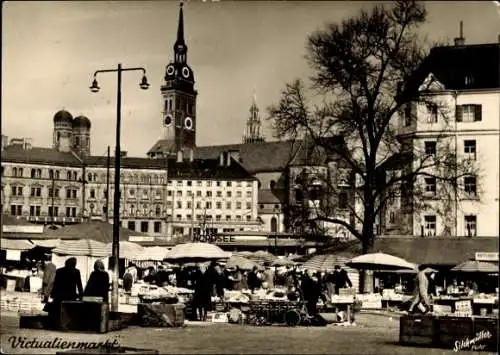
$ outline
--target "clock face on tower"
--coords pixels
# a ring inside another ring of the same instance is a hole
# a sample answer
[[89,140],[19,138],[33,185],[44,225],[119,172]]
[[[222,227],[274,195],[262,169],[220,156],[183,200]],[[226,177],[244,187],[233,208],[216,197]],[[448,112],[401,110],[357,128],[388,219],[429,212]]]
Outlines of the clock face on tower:
[[190,71],[189,68],[185,66],[185,67],[182,68],[182,76],[187,79],[187,77],[188,79],[190,75]]
[[190,117],[186,117],[184,121],[184,125],[187,130],[191,130],[193,127],[193,122],[191,118]]
[[165,116],[164,121],[164,125],[166,126],[170,126],[172,124],[173,120],[172,115],[168,114],[166,115]]
[[171,64],[167,66],[166,71],[167,75],[172,76],[173,76],[175,72],[175,68],[174,65]]

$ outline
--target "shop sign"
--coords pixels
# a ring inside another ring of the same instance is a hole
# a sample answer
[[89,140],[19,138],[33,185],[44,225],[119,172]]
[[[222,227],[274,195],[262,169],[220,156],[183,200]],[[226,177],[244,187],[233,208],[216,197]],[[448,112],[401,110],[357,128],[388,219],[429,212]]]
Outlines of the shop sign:
[[31,225],[3,225],[1,230],[5,233],[43,233],[43,226]]
[[499,261],[499,253],[497,252],[476,252],[475,255],[475,260],[478,261]]
[[232,243],[236,241],[235,237],[234,236],[230,236],[210,235],[195,235],[193,238],[193,242],[215,243],[221,243],[219,244],[228,243]]
[[154,236],[129,236],[129,241],[132,242],[154,242],[155,238]]
[[15,250],[7,249],[6,252],[6,260],[19,261],[21,260],[21,251],[19,250]]

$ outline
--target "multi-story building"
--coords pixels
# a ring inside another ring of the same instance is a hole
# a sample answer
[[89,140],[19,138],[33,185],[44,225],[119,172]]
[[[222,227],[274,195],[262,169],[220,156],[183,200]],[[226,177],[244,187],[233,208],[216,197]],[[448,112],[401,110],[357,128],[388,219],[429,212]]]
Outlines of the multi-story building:
[[[240,164],[259,181],[258,208],[259,219],[261,223],[259,230],[267,232],[293,232],[294,228],[293,210],[302,209],[299,205],[305,202],[295,198],[296,183],[293,181],[302,170],[307,170],[312,182],[313,171],[324,171],[328,166],[337,167],[328,163],[336,160],[335,157],[315,154],[313,145],[303,140],[295,141],[266,142],[261,133],[261,122],[255,96],[250,107],[243,143],[217,146],[196,146],[196,100],[198,92],[194,88],[194,72],[187,63],[187,46],[184,39],[183,9],[181,5],[176,42],[174,46],[174,60],[166,66],[165,82],[161,89],[164,111],[162,125],[164,134],[147,153],[150,158],[156,159],[174,155],[181,151],[201,159],[217,159],[223,152],[229,152],[234,160]],[[341,137],[332,137],[332,144],[343,144]],[[330,171],[324,178],[337,175],[339,171]],[[335,200],[329,196],[322,196],[330,202]]]
[[465,45],[463,38],[458,38],[454,45],[433,48],[418,74],[415,84],[427,98],[431,98],[435,105],[423,104],[408,105],[399,121],[399,131],[404,149],[414,157],[412,163],[414,170],[423,160],[442,159],[446,153],[453,161],[445,166],[452,168],[444,174],[459,176],[458,189],[446,189],[440,181],[433,176],[436,166],[430,166],[428,176],[419,176],[410,194],[404,194],[387,209],[386,228],[398,230],[400,234],[419,235],[426,237],[446,236],[487,237],[499,237],[499,160],[500,106],[500,43]]

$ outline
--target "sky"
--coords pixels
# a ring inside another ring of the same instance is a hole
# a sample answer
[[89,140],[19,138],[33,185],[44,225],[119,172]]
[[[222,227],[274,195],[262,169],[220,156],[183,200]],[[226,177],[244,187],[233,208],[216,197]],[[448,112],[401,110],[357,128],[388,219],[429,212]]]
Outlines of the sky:
[[[91,93],[89,88],[94,70],[116,68],[119,62],[125,67],[145,67],[151,88],[145,91],[139,88],[141,72],[124,72],[122,80],[122,150],[127,150],[130,156],[143,156],[162,135],[161,122],[162,99],[160,92],[166,66],[173,58],[173,46],[176,37],[179,1],[7,1],[2,3],[2,71],[1,122],[2,134],[12,137],[31,137],[35,146],[50,147],[52,143],[53,115],[63,107],[74,116],[83,115],[92,121],[91,135],[92,155],[105,155],[107,146],[115,147],[117,73],[102,74],[98,77],[100,93]],[[345,1],[190,1],[184,4],[185,37],[188,48],[187,62],[194,71],[197,93],[197,145],[240,143],[254,90],[263,120],[266,139],[273,140],[269,122],[265,121],[266,107],[278,101],[285,84],[296,78],[306,79],[312,74],[304,58],[307,35],[331,22],[338,23],[354,15],[362,8],[373,6],[377,2]],[[500,31],[500,5],[492,1],[428,2],[424,3],[429,13],[428,22],[421,30],[430,40],[451,43],[458,35],[460,19],[464,22],[464,36],[468,44],[497,42]]]

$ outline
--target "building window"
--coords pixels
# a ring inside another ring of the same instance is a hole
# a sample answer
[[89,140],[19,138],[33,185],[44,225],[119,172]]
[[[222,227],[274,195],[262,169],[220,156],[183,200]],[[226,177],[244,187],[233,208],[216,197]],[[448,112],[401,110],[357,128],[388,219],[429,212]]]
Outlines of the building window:
[[225,186],[230,187],[232,186],[232,182],[231,181],[227,181],[227,185]]
[[226,215],[226,221],[230,221],[231,219],[231,215]]
[[438,121],[438,106],[435,104],[429,104],[427,108],[428,110],[427,123],[437,123]]
[[219,201],[217,201],[216,204],[216,209],[221,209],[222,207],[222,203]]
[[232,197],[232,195],[231,191],[227,191],[227,197]]
[[236,219],[237,221],[241,221],[241,215],[236,215]]
[[31,190],[31,196],[34,197],[40,197],[41,195],[41,188],[39,187],[32,187]]
[[51,188],[49,188],[48,191],[48,195],[49,197],[53,197],[58,198],[59,196],[59,190],[60,192],[59,188],[55,188],[54,190]]
[[148,199],[149,191],[147,189],[143,189],[142,194],[142,199]]
[[246,202],[246,209],[251,209],[251,203],[250,202]]
[[180,201],[176,201],[176,208],[181,209],[182,207],[182,202]]
[[148,221],[141,221],[141,226],[140,224],[141,232],[146,233],[148,233],[149,229],[149,225]]
[[154,224],[154,233],[161,233],[161,222],[157,221],[155,221]]
[[252,192],[250,191],[246,191],[246,197],[248,198],[252,197]]
[[431,195],[435,195],[436,193],[436,178],[432,177],[427,177],[424,179],[425,183],[425,190],[426,194]]
[[173,192],[170,190],[167,191],[167,196],[170,197],[172,196]]
[[58,215],[58,206],[53,206],[55,207],[49,206],[48,211],[49,218],[50,217],[57,217]]
[[40,216],[41,208],[41,206],[30,206],[30,216]]
[[76,207],[66,207],[66,217],[76,217]]
[[31,169],[31,178],[41,178],[41,169]]
[[129,192],[129,197],[134,198],[135,196],[135,189],[130,189]]
[[176,186],[183,186],[183,181],[181,180],[177,180],[176,182]]
[[424,143],[425,151],[425,155],[430,156],[435,156],[436,154],[436,142],[434,141],[425,141]]
[[246,185],[246,187],[252,187],[252,182],[247,182]]
[[458,105],[456,108],[456,121],[459,122],[468,122],[481,121],[482,119],[482,105],[473,104],[470,104],[466,105]]
[[207,201],[205,205],[206,209],[211,209],[212,207],[212,203],[209,201]]
[[201,206],[201,202],[199,201],[197,202],[196,203],[196,209],[201,209],[202,207]]
[[236,202],[236,209],[241,209],[242,206],[241,202]]
[[220,187],[221,185],[221,181],[217,181],[216,184],[217,187]]
[[206,197],[212,197],[212,191],[206,191]]
[[69,170],[67,173],[67,180],[71,180],[72,174]]
[[54,179],[54,171],[51,169],[49,169],[49,179]]
[[206,186],[209,187],[211,187],[212,183],[212,181],[208,180],[206,182]]
[[196,216],[196,220],[202,220],[202,215],[198,214]]
[[11,205],[11,215],[14,216],[21,216],[22,214],[22,205]]
[[158,204],[155,208],[155,214],[156,216],[160,216],[161,214],[161,208]]
[[202,195],[202,191],[196,191],[196,195],[197,197],[201,197]]
[[216,215],[216,221],[221,221],[222,217],[221,215]]
[[272,217],[270,223],[271,228],[271,232],[277,232],[277,221],[276,217]]
[[176,192],[176,196],[178,197],[182,197],[182,191],[181,190],[177,190]]
[[192,186],[192,181],[188,180],[187,182],[187,186]]
[[241,191],[237,191],[236,193],[236,197],[241,198],[242,196],[242,192]]
[[95,189],[91,189],[90,192],[90,198],[95,198],[96,193],[95,195]]
[[464,190],[466,194],[470,197],[474,197],[478,194],[477,193],[476,176],[467,176],[465,177],[464,178]]
[[222,191],[217,191],[216,194],[217,197],[222,197]]
[[192,220],[192,215],[191,214],[187,214],[186,217],[187,220]]
[[12,192],[12,196],[22,196],[23,194],[23,187],[16,186],[12,186],[11,190]]
[[468,237],[477,236],[477,216],[475,215],[466,215],[465,217],[464,215],[465,223],[465,230],[466,234]]
[[476,160],[476,140],[464,140],[464,153],[468,159]]
[[128,229],[134,231],[136,230],[135,221],[128,221],[127,226]]
[[425,216],[424,217],[424,235],[427,236],[436,236],[436,216],[434,215],[427,215]]
[[186,204],[186,208],[191,209],[192,207],[192,202],[191,201],[187,201]]
[[339,201],[338,205],[339,209],[347,209],[348,205],[348,197],[346,192],[340,192],[338,196]]
[[246,219],[247,221],[251,221],[251,215],[246,215]]
[[405,126],[410,126],[412,122],[412,107],[411,103],[407,103],[404,109],[404,118]]
[[199,181],[197,181],[197,186],[200,187],[202,186],[202,181],[197,180]]
[[230,202],[226,202],[226,209],[231,209],[232,207],[232,203]]
[[182,219],[182,215],[181,214],[177,214],[176,217],[177,220],[181,220]]

